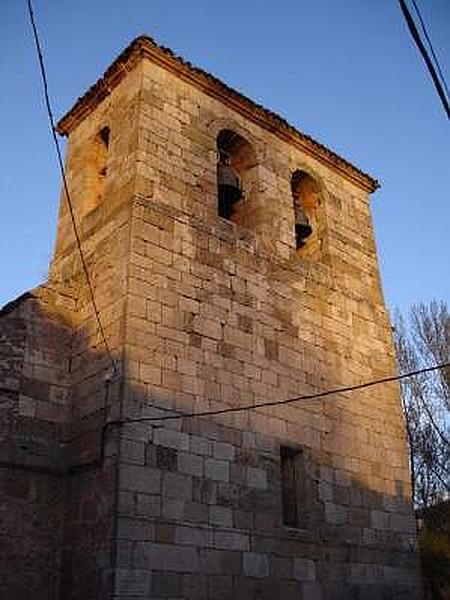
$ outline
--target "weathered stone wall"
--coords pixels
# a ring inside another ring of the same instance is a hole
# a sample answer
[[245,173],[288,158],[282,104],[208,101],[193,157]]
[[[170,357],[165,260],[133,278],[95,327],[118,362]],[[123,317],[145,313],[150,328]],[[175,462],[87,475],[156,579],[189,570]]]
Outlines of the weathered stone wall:
[[[62,596],[69,599],[92,600],[108,597],[113,584],[115,555],[114,538],[116,499],[116,430],[111,431],[105,445],[102,441],[102,429],[107,420],[119,419],[121,412],[121,378],[129,244],[131,202],[137,149],[137,129],[134,125],[139,92],[140,73],[135,72],[121,85],[84,121],[71,134],[67,150],[66,169],[72,201],[98,312],[107,341],[108,351],[103,341],[76,245],[66,203],[62,200],[55,253],[50,272],[50,279],[77,289],[77,312],[72,349],[71,376],[73,398],[69,434],[69,451],[73,468],[67,482],[67,495],[62,572]],[[99,132],[106,126],[110,132],[105,172],[96,172],[92,164],[92,153],[96,151]],[[98,177],[102,177],[103,196],[98,194]],[[102,452],[105,459],[99,467]]]
[[[395,372],[390,329],[380,289],[367,195],[335,172],[162,69],[145,62],[139,128],[139,161],[133,206],[127,312],[125,365],[128,387],[123,412],[133,417],[166,414],[167,407],[186,412],[250,405],[350,385]],[[123,426],[120,476],[118,597],[191,598],[308,597],[312,598],[389,597],[403,593],[420,597],[404,433],[396,384],[332,398],[239,412],[203,420],[165,421],[156,430],[149,424]],[[215,145],[217,133],[226,126],[252,143],[258,157],[258,186],[251,199],[261,207],[253,231],[217,218]],[[310,173],[320,185],[321,261],[295,250],[290,174],[297,167]],[[309,486],[305,525],[295,530],[282,525],[280,481],[280,444],[301,447],[308,458]]]
[[59,591],[64,485],[61,473],[64,463],[64,455],[61,443],[63,429],[69,414],[70,391],[67,376],[67,363],[70,345],[70,325],[66,318],[73,304],[73,299],[43,286],[24,296],[2,310],[0,314],[0,404],[1,408],[0,471],[0,597],[17,600],[28,599],[31,593],[37,599],[57,598]]
[[[66,306],[56,291],[53,300],[26,301],[1,319],[6,351],[1,354],[0,373],[9,387],[2,394],[4,422],[2,449],[10,453],[18,447],[12,431],[25,421],[34,433],[44,427],[43,451],[5,457],[6,462],[38,454],[45,467],[63,468],[62,477],[25,470],[24,479],[11,479],[10,465],[5,465],[6,507],[15,505],[2,537],[18,565],[30,546],[38,556],[22,579],[10,569],[7,597],[26,598],[25,586],[33,586],[39,597],[77,600],[146,598],[225,599],[420,598],[415,531],[411,507],[405,440],[397,386],[393,384],[352,393],[207,417],[187,417],[186,413],[250,406],[363,382],[395,371],[390,328],[381,292],[367,193],[337,167],[313,157],[305,144],[289,143],[207,91],[144,58],[70,131],[66,163],[69,187],[96,302],[111,353],[104,348],[63,197],[55,252],[50,271],[50,287],[71,292]],[[233,130],[251,146],[252,162],[243,179],[246,193],[240,207],[239,224],[217,217],[216,138],[223,129]],[[311,206],[314,238],[300,250],[296,250],[291,176],[296,169],[307,173],[316,181],[317,197]],[[302,478],[298,528],[283,524],[280,453],[282,445],[300,450]],[[114,425],[107,429],[103,445],[101,432],[107,421],[178,415],[183,418]],[[99,148],[99,132],[109,128],[109,145]],[[12,526],[21,519],[27,526],[15,534]],[[14,500],[19,494],[27,499],[22,505]],[[21,313],[33,305],[32,315]]]
[[[2,427],[0,446],[0,497],[1,515],[0,536],[1,558],[0,596],[17,600],[30,598],[30,588],[36,598],[48,600],[59,598],[105,599],[112,583],[114,507],[116,479],[114,435],[105,448],[103,461],[101,431],[112,405],[119,411],[119,387],[115,379],[105,379],[105,373],[110,373],[111,364],[99,342],[92,317],[81,320],[83,309],[89,314],[85,292],[82,288],[77,301],[68,292],[80,274],[76,274],[65,287],[59,282],[52,283],[67,290],[63,294],[49,284],[33,291],[4,309],[0,317],[0,356]],[[120,314],[105,323],[107,332],[114,328]],[[114,248],[121,248],[119,237],[115,234]],[[114,260],[115,253],[111,251],[110,260]],[[90,326],[91,339],[86,339]]]
[[[16,309],[2,319],[1,331],[5,336],[5,357],[0,368],[3,382],[13,387],[13,396],[6,406],[2,426],[10,420],[19,433],[10,428],[4,434],[5,470],[5,510],[16,501],[13,493],[24,493],[24,503],[41,511],[42,520],[33,519],[23,510],[24,531],[17,549],[9,559],[11,584],[6,597],[16,598],[20,584],[27,595],[31,576],[35,578],[34,585],[46,600],[59,597],[88,600],[106,598],[113,582],[115,508],[116,496],[116,432],[112,432],[106,445],[102,444],[101,430],[107,419],[119,418],[121,381],[123,325],[133,171],[130,166],[136,160],[132,151],[137,129],[125,125],[132,122],[138,88],[130,77],[126,86],[118,87],[106,102],[72,134],[68,147],[66,170],[72,202],[96,303],[110,352],[106,352],[82,266],[65,197],[62,195],[55,252],[45,290],[57,289],[72,295],[63,312],[61,307],[63,294],[54,293],[53,304],[46,305],[41,292],[35,300],[25,300],[23,307],[33,303],[32,315]],[[106,126],[112,130],[106,162],[106,175],[102,175],[103,195],[98,194],[98,174],[91,164],[99,130]],[[18,463],[44,464],[45,469],[37,474],[31,468],[24,472],[22,488],[8,462],[20,446],[26,421],[26,435],[34,440],[16,456]],[[54,583],[51,588],[43,576],[50,568],[42,569],[43,559],[29,562],[29,578],[20,569],[19,555],[33,551],[39,557],[38,547],[47,561],[52,560]],[[18,504],[5,525],[5,551],[17,542],[18,535],[12,531],[20,520]],[[44,490],[58,487],[59,495],[49,509],[44,491],[36,499],[31,489],[36,479]],[[53,541],[50,548],[40,542],[44,534]],[[64,317],[64,341],[57,328]],[[45,509],[52,510],[52,517],[46,518]],[[111,355],[114,360],[117,373],[113,373]],[[15,486],[6,484],[12,476]]]

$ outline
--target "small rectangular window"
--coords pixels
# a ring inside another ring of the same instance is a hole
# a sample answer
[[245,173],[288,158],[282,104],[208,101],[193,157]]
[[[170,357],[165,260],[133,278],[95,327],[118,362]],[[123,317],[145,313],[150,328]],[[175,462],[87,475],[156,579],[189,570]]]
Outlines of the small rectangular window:
[[299,527],[299,506],[300,472],[301,450],[286,446],[281,446],[280,450],[281,466],[281,487],[282,499],[283,523],[288,526],[295,527]]

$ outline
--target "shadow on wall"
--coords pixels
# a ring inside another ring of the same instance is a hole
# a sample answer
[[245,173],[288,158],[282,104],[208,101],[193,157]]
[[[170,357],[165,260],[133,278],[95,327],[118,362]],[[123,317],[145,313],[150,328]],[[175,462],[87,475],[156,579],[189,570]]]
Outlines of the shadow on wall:
[[[102,352],[90,351],[78,371],[73,369],[73,333],[68,323],[31,297],[0,316],[2,382],[1,492],[1,597],[24,600],[32,596],[37,600],[96,600],[110,598],[239,598],[278,599],[421,598],[415,543],[415,527],[408,498],[400,484],[395,495],[383,495],[336,467],[332,455],[308,444],[304,429],[298,426],[306,416],[322,412],[322,404],[290,408],[291,433],[275,429],[275,411],[252,411],[212,417],[188,417],[123,424],[126,419],[166,417],[192,410],[184,395],[134,382],[124,385],[122,377],[105,384],[108,361]],[[230,346],[222,345],[221,356],[239,363]],[[58,395],[61,413],[52,406],[59,387],[67,391]],[[202,336],[192,336],[192,346],[202,349]],[[91,404],[87,402],[93,396],[102,400]],[[105,429],[107,420],[117,421]]]
[[[46,600],[67,597],[62,591],[66,570],[67,549],[80,555],[77,587],[82,598],[95,597],[94,589],[107,589],[107,585],[96,583],[108,571],[112,526],[115,469],[111,460],[105,459],[100,469],[98,464],[99,432],[106,417],[107,406],[80,417],[76,409],[75,382],[79,385],[82,374],[73,373],[74,332],[69,315],[75,305],[68,296],[63,297],[47,286],[42,286],[4,307],[0,313],[0,404],[1,418],[0,451],[0,572],[0,597],[21,600],[29,599],[32,589],[34,598]],[[93,355],[91,359],[91,371],[104,370],[105,358]],[[85,462],[86,467],[78,472],[77,466]],[[90,385],[91,394],[95,396],[95,386]],[[103,564],[98,561],[104,555]]]

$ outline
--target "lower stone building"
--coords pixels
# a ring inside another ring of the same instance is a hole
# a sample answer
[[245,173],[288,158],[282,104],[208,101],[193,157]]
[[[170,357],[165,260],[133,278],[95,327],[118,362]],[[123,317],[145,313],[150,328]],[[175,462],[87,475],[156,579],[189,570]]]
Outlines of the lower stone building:
[[[381,292],[368,197],[378,185],[372,178],[270,112],[143,36],[135,40],[59,123],[59,132],[69,138],[65,170],[90,281],[88,286],[65,197],[62,193],[56,245],[47,282],[4,307],[0,314],[0,511],[0,597],[10,600],[253,599],[309,600],[421,598],[415,524],[412,512],[406,444],[398,388],[395,383],[321,397],[321,392],[367,382],[396,372],[389,321]],[[303,396],[314,397],[287,403],[279,402]]]

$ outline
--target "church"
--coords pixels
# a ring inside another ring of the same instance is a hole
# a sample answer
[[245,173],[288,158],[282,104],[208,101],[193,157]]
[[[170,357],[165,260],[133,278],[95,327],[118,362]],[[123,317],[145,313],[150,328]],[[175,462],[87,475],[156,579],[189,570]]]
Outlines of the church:
[[415,523],[412,511],[407,449],[397,382],[346,392],[341,390],[397,372],[390,325],[382,293],[370,209],[370,195],[379,185],[373,178],[271,112],[144,36],[135,39],[58,123],[58,132],[67,137],[66,174],[69,199],[63,185],[55,247],[47,282],[10,302],[0,312],[0,562],[0,597],[10,600],[279,600],[416,600],[422,598]]

